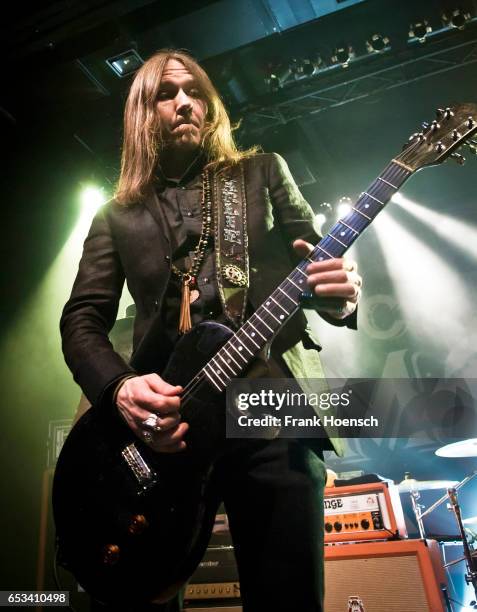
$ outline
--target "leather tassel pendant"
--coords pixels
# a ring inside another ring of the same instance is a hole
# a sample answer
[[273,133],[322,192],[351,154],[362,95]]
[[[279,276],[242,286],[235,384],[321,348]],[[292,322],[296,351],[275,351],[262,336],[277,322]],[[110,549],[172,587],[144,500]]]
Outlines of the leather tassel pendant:
[[180,311],[179,326],[179,333],[182,334],[187,333],[192,328],[190,309],[190,287],[191,279],[190,275],[185,275],[182,282],[182,290]]

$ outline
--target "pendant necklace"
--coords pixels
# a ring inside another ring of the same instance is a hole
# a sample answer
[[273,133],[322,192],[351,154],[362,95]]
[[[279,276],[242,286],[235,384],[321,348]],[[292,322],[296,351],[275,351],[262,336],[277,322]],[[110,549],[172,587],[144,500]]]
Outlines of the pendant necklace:
[[202,198],[201,202],[202,222],[201,234],[193,255],[191,265],[188,271],[183,272],[172,263],[172,272],[181,280],[181,300],[178,332],[181,334],[187,333],[192,327],[190,309],[190,305],[199,298],[200,294],[197,284],[197,275],[204,258],[207,246],[211,233],[212,211],[212,205],[209,172],[205,169],[202,174]]

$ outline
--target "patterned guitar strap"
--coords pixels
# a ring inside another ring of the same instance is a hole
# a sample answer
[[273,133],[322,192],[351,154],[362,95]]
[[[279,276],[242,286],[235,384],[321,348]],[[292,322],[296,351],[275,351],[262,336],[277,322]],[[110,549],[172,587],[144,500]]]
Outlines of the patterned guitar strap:
[[243,163],[239,163],[230,168],[218,170],[214,173],[213,188],[216,274],[221,302],[225,313],[229,321],[237,328],[243,324],[246,311],[249,282],[249,267],[246,194]]

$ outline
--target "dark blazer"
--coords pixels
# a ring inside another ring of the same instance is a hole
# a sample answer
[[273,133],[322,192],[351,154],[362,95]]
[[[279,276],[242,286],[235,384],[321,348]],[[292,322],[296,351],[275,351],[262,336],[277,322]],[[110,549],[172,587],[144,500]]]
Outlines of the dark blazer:
[[[154,321],[157,327],[163,298],[170,276],[170,247],[165,224],[157,196],[154,192],[145,202],[126,207],[118,205],[114,200],[102,207],[95,217],[88,235],[70,298],[64,308],[60,323],[65,359],[76,381],[92,403],[104,400],[117,381],[134,370],[113,349],[107,335],[115,322],[124,279],[136,305],[137,313],[134,325],[133,350],[137,346]],[[259,154],[244,160],[248,223],[250,270],[249,300],[256,309],[298,262],[291,245],[294,239],[302,238],[315,244],[320,238],[314,227],[314,214],[295,184],[285,161],[278,154]],[[299,310],[274,341],[274,351],[278,351],[296,378],[320,378],[324,375],[318,355],[319,345],[316,327],[318,317],[316,312]],[[341,443],[333,439],[333,448],[341,455]],[[355,328],[355,316],[344,324]]]

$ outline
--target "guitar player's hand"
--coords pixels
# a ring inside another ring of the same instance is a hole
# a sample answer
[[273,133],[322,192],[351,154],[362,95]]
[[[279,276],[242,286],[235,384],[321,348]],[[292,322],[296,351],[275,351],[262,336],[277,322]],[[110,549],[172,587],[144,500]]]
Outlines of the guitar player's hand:
[[[156,374],[149,374],[142,376],[136,376],[128,378],[122,382],[115,396],[117,408],[123,418],[135,434],[155,451],[160,452],[174,453],[185,449],[186,444],[183,438],[188,429],[188,425],[181,422],[180,409],[180,394],[183,387],[170,385]],[[158,417],[156,430],[144,425],[144,421],[153,415]]]
[[[362,278],[357,271],[357,264],[352,260],[344,258],[334,258],[314,262],[309,264],[306,269],[308,276],[307,283],[309,288],[315,297],[316,304],[321,312],[325,312],[337,319],[344,319],[354,312],[361,295]],[[293,247],[301,257],[305,257],[313,250],[313,245],[303,240],[299,239],[294,241]]]

